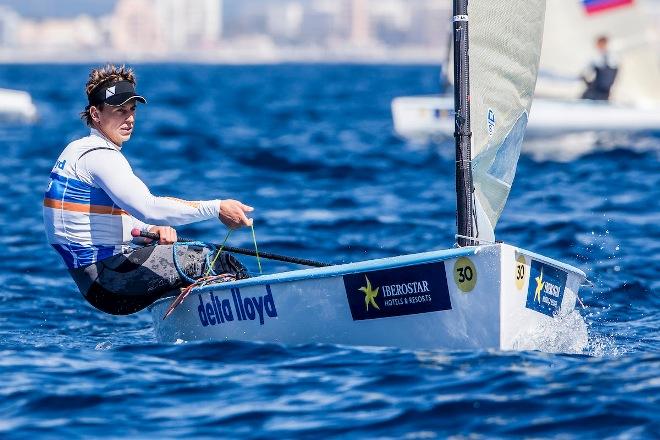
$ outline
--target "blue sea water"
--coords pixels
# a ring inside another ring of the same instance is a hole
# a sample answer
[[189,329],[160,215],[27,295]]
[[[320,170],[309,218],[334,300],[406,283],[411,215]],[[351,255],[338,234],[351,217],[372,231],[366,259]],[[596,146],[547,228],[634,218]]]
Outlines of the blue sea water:
[[[644,133],[565,162],[522,155],[510,199],[498,226],[498,238],[574,265],[585,271],[595,286],[581,291],[590,341],[581,353],[466,351],[414,351],[322,345],[287,346],[241,342],[157,344],[147,311],[128,317],[106,316],[85,304],[58,257],[45,243],[40,208],[48,174],[62,147],[87,131],[76,115],[85,105],[82,89],[90,66],[76,65],[2,66],[0,86],[28,90],[36,101],[42,118],[33,125],[0,125],[1,256],[0,261],[0,438],[99,438],[196,437],[233,438],[419,438],[472,437],[660,438],[660,313],[660,134]],[[150,101],[139,109],[134,137],[123,149],[136,171],[155,193],[192,199],[233,197],[253,205],[257,238],[261,250],[332,262],[347,262],[450,247],[454,241],[454,161],[437,146],[408,144],[394,136],[389,108],[392,97],[436,92],[437,74],[435,67],[409,66],[302,65],[254,66],[138,65],[139,89]],[[226,234],[217,222],[204,222],[179,229],[180,234],[216,243]],[[251,235],[246,231],[233,233],[230,245],[251,247]],[[264,272],[287,270],[292,266],[264,260]],[[256,271],[256,261],[247,259],[250,270]]]

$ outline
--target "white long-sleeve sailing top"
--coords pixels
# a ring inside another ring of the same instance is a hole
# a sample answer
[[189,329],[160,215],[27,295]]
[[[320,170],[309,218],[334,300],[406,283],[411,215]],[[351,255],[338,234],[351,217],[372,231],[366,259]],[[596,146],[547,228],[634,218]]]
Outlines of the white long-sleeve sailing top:
[[92,129],[90,135],[69,144],[62,152],[52,170],[43,205],[45,227],[48,240],[63,258],[69,268],[81,267],[122,252],[130,246],[132,241],[131,230],[135,227],[145,231],[154,224],[175,226],[219,217],[220,200],[190,201],[167,197],[154,196],[142,180],[137,177],[118,146],[112,143],[96,130]]

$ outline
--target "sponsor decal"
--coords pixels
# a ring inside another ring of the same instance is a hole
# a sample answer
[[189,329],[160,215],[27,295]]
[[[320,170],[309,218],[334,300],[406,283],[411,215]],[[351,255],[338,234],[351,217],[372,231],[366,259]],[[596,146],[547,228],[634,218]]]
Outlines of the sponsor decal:
[[492,136],[494,132],[496,120],[495,118],[495,114],[493,110],[489,108],[487,114],[487,123],[489,136]]
[[477,272],[476,267],[470,259],[466,257],[461,257],[455,261],[453,273],[454,280],[458,288],[465,293],[467,293],[473,290],[477,281]]
[[259,321],[259,325],[264,325],[267,318],[276,318],[278,314],[270,286],[266,284],[266,294],[262,296],[248,297],[243,297],[239,289],[235,288],[231,288],[231,298],[222,298],[210,292],[207,302],[205,301],[202,294],[198,294],[199,304],[197,308],[200,322],[205,327],[219,325],[229,322],[235,321]]
[[515,272],[515,282],[517,290],[522,290],[526,279],[526,275],[528,274],[528,265],[526,259],[524,255],[520,254],[516,259]]
[[363,320],[447,310],[451,309],[449,294],[444,263],[440,262],[420,265],[344,275],[343,279],[347,297],[353,320]]
[[526,307],[549,316],[555,315],[560,309],[567,277],[567,273],[557,268],[532,259],[530,269],[530,279],[527,296]]

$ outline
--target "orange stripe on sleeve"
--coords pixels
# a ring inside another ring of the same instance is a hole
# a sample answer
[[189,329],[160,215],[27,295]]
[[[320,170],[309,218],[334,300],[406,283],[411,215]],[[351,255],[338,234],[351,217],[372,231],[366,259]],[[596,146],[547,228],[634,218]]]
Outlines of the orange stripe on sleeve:
[[56,200],[45,197],[43,205],[50,208],[61,209],[68,211],[92,214],[126,215],[129,215],[128,212],[114,206],[87,205],[87,204],[69,202],[65,202],[61,200]]
[[170,197],[165,197],[165,198],[181,203],[194,208],[197,209],[199,208],[199,204],[198,202],[183,200],[178,198]]

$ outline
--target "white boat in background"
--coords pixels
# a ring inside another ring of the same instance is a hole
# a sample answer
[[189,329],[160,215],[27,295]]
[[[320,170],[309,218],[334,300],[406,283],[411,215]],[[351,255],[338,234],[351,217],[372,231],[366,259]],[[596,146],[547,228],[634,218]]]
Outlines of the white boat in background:
[[[655,48],[655,30],[647,25],[643,12],[643,0],[633,2],[592,14],[586,14],[582,1],[574,0],[548,0],[539,79],[525,137],[531,141],[581,133],[613,134],[660,131],[660,59]],[[419,141],[448,139],[453,137],[453,97],[447,96],[396,97],[391,104],[395,131],[405,138]],[[594,57],[594,42],[599,35],[607,35],[610,40],[611,51],[619,62],[619,73],[612,90],[610,101],[595,101],[579,99],[585,85],[578,79],[582,71]],[[546,141],[545,148],[551,148],[552,144]]]
[[[150,307],[157,339],[162,342],[209,340],[260,341],[287,344],[318,343],[415,348],[534,350],[579,352],[587,345],[586,325],[575,308],[578,291],[586,275],[575,267],[507,244],[495,243],[494,228],[507,200],[514,176],[537,75],[543,22],[544,0],[469,0],[454,0],[454,33],[456,42],[457,78],[470,78],[470,82],[461,81],[455,104],[456,150],[458,248],[310,269],[285,272],[196,288],[165,320],[164,315],[174,298],[161,298]],[[470,120],[480,121],[492,116],[497,123],[487,127],[480,123],[470,129]],[[516,75],[502,75],[510,66],[517,66]],[[482,97],[478,102],[470,102],[469,95]]]
[[[660,107],[638,107],[610,102],[589,100],[568,100],[556,98],[541,98],[535,97],[525,135],[525,139],[544,138],[568,134],[595,131],[612,133],[654,131],[660,131]],[[392,103],[392,111],[395,131],[401,136],[414,141],[425,141],[429,139],[442,141],[452,139],[454,122],[453,97],[447,96],[431,96],[405,97],[395,98]]]
[[27,92],[23,91],[0,88],[0,121],[9,121],[34,122],[37,118],[37,109],[33,102],[31,97]]

